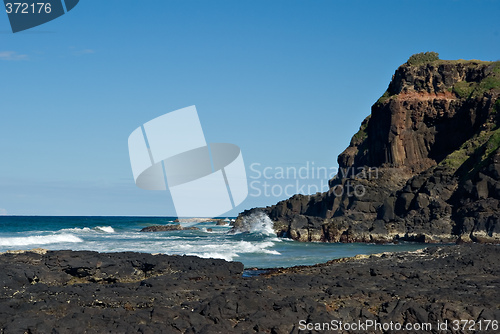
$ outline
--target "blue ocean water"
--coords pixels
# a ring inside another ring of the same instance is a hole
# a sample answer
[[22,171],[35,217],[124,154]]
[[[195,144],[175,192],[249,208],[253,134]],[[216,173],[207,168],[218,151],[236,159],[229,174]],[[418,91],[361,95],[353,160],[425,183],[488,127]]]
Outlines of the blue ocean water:
[[303,243],[276,237],[268,221],[259,222],[245,233],[228,233],[231,226],[218,226],[214,223],[205,222],[196,225],[200,230],[157,232],[139,232],[142,228],[154,225],[173,224],[175,217],[50,217],[28,216],[0,216],[0,252],[11,250],[26,250],[36,248],[43,248],[53,250],[91,250],[101,252],[135,251],[139,252],[187,255],[194,255],[206,258],[220,258],[232,261],[240,261],[248,268],[263,268],[284,267],[322,263],[332,259],[362,254],[414,250],[426,247],[422,244],[409,243],[381,245],[367,244]]

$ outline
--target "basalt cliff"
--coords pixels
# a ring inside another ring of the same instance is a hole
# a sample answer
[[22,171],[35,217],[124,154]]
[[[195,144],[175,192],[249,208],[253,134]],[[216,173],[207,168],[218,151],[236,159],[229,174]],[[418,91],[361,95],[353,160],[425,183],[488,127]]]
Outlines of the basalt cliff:
[[352,137],[349,147],[338,157],[339,173],[329,181],[330,191],[313,195],[296,195],[273,206],[248,210],[239,215],[234,229],[245,229],[248,220],[261,212],[268,215],[274,223],[274,228],[279,236],[302,241],[347,242],[391,242],[400,240],[428,242],[500,242],[500,115],[500,62],[466,61],[448,61],[436,59],[417,63],[407,62],[397,69],[384,95],[372,106],[371,113],[362,123],[359,132]]

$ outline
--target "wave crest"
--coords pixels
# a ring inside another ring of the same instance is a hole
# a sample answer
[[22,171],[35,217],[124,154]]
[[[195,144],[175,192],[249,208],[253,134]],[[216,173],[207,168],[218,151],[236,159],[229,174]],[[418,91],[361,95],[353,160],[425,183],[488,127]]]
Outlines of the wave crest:
[[116,231],[112,228],[114,227],[108,226],[98,226],[94,228],[96,229],[96,230],[108,233],[113,233]]
[[56,235],[50,235],[42,236],[38,235],[36,236],[20,237],[16,237],[0,238],[0,246],[17,246],[40,245],[44,245],[58,243],[78,243],[84,241],[80,238],[70,234],[58,234]]
[[111,233],[115,233],[115,231],[113,227],[109,226],[97,226],[93,228],[85,227],[81,228],[77,227],[71,228],[62,229],[57,232],[61,233],[91,233],[100,232]]

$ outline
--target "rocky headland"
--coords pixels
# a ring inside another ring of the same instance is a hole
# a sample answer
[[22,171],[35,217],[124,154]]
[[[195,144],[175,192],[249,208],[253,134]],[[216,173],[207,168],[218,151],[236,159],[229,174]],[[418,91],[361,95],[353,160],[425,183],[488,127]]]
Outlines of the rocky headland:
[[[243,267],[241,263],[187,256],[174,256],[133,253],[101,253],[85,251],[33,251],[0,254],[0,279],[3,287],[0,293],[0,333],[7,333],[275,333],[317,332],[302,330],[307,324],[340,322],[347,323],[370,323],[412,325],[431,324],[423,333],[462,332],[454,329],[454,321],[467,320],[483,326],[481,333],[496,333],[491,322],[488,330],[484,330],[486,321],[500,320],[500,258],[499,245],[465,244],[453,246],[435,247],[408,253],[391,253],[334,260],[321,265],[269,270],[259,276],[242,277]],[[436,328],[438,323],[447,323],[448,331]],[[367,328],[364,332],[392,332]],[[336,334],[351,332],[347,330],[335,330]]]
[[260,212],[268,215],[274,223],[274,229],[279,236],[301,241],[348,242],[392,242],[400,240],[427,242],[475,242],[500,243],[500,103],[500,62],[468,61],[463,60],[451,61],[439,60],[436,53],[416,54],[396,70],[386,92],[372,107],[371,113],[362,123],[358,133],[352,137],[349,147],[338,157],[339,173],[329,181],[330,191],[313,195],[296,195],[273,206],[248,210],[240,214],[235,224],[235,229],[245,229],[245,220]]

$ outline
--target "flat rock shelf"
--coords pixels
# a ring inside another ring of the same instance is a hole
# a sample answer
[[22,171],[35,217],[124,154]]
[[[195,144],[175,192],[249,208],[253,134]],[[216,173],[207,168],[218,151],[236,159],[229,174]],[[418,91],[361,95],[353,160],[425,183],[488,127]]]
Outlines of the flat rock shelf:
[[[334,260],[327,263],[309,266],[266,270],[256,276],[243,275],[243,265],[237,262],[184,256],[155,255],[142,253],[101,253],[85,251],[49,251],[41,250],[0,254],[0,279],[2,283],[0,306],[0,333],[299,333],[308,324],[330,324],[335,320],[344,322],[377,321],[381,323],[429,323],[433,327],[425,332],[442,332],[437,327],[438,323],[448,322],[449,330],[455,320],[500,320],[500,245],[466,244],[450,246],[436,246],[413,252],[389,253]],[[490,327],[485,333],[495,331]]]

